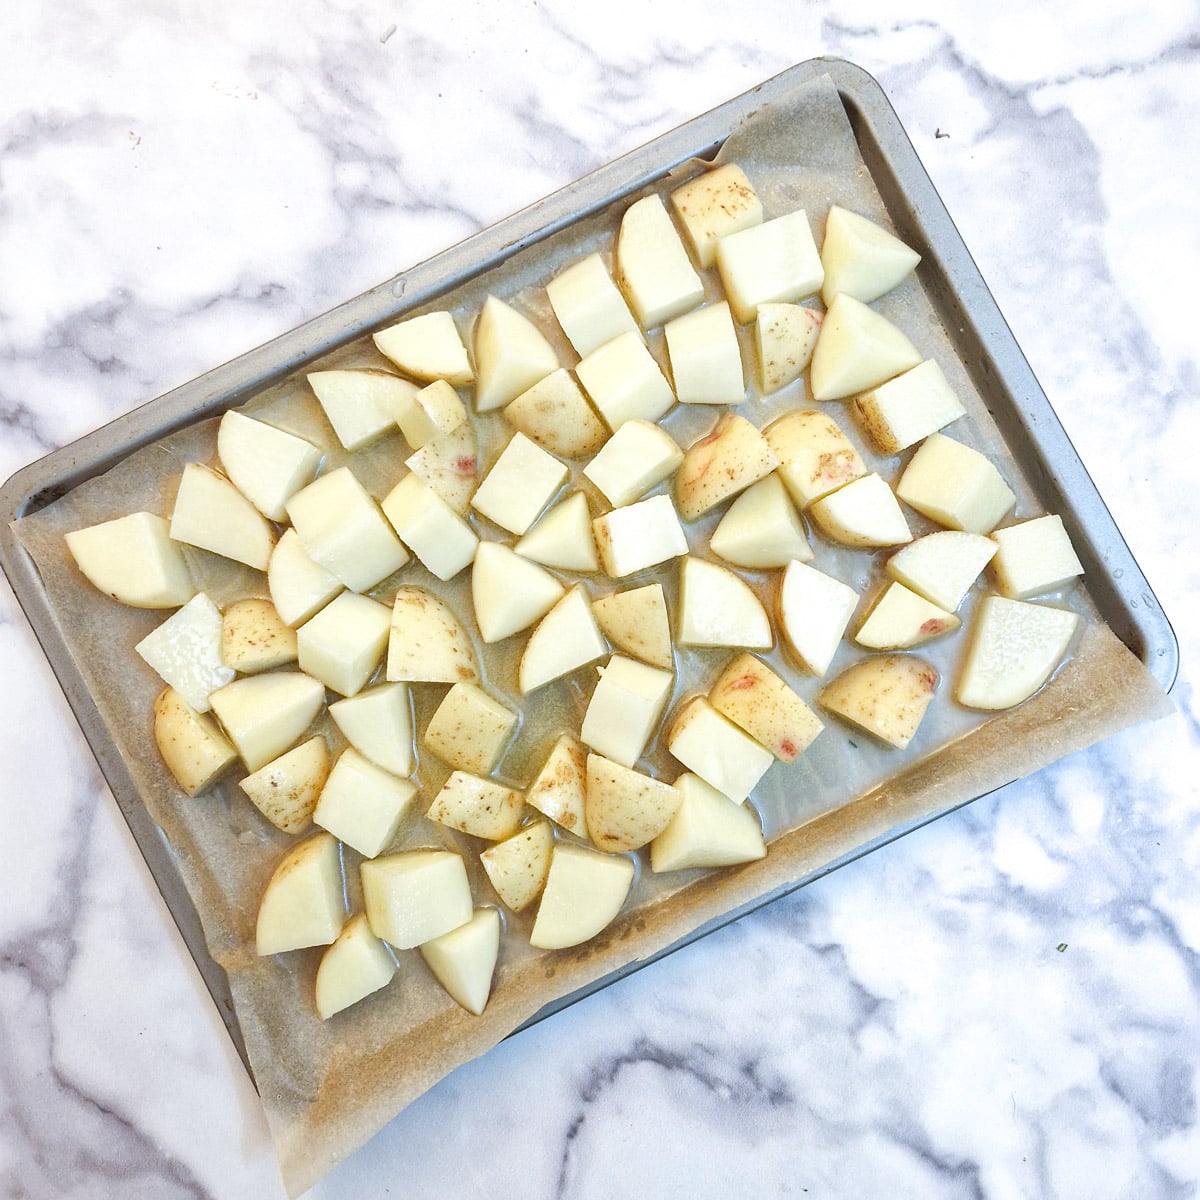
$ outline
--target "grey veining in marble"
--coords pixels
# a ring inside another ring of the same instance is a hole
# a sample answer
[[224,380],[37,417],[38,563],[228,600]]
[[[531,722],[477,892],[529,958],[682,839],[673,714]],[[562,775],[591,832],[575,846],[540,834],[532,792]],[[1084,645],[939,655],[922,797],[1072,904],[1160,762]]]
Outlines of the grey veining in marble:
[[[1200,17],[1193,3],[964,6],[904,3],[581,5],[298,0],[293,6],[37,0],[0,14],[0,476],[350,296],[801,59],[828,53],[856,60],[881,81],[1046,391],[1179,633],[1183,663],[1173,719],[1123,733],[858,862],[511,1040],[441,1083],[314,1189],[314,1196],[660,1197],[1185,1198],[1200,1191],[1200,737],[1196,709],[1200,407],[1193,287],[1200,251]],[[3,899],[0,903],[0,1195],[7,1197],[272,1197],[284,1194],[257,1098],[27,626],[5,588],[0,606]]]

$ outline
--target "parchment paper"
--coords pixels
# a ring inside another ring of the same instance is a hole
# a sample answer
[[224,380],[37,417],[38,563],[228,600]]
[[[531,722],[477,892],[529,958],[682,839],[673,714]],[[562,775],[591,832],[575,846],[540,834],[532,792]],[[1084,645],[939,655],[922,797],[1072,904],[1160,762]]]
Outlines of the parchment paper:
[[[1065,667],[1032,701],[990,720],[957,707],[948,694],[966,636],[944,639],[920,650],[946,677],[913,746],[904,754],[871,743],[833,721],[797,764],[773,766],[753,797],[771,845],[767,859],[732,870],[653,876],[642,861],[626,911],[600,937],[576,949],[544,954],[527,946],[532,914],[508,915],[492,997],[482,1017],[470,1016],[447,997],[415,952],[401,952],[398,976],[384,991],[322,1023],[311,1001],[320,949],[259,960],[254,953],[254,922],[261,890],[291,840],[268,824],[230,781],[194,801],[182,795],[153,748],[150,705],[163,684],[131,649],[164,616],[114,605],[84,582],[64,548],[62,533],[139,509],[168,513],[183,464],[214,459],[215,422],[209,419],[149,446],[15,526],[38,568],[62,630],[152,816],[163,829],[203,922],[209,953],[224,967],[289,1194],[298,1195],[449,1071],[485,1051],[551,1001],[670,945],[706,922],[822,870],[876,840],[963,803],[1142,719],[1163,716],[1173,708],[1141,663],[1103,625],[1082,586],[1052,598],[1086,617]],[[832,83],[819,79],[785,105],[760,109],[728,140],[721,157],[742,164],[762,197],[768,217],[804,207],[820,245],[825,212],[834,201],[888,223]],[[553,236],[443,298],[466,330],[489,291],[513,301],[555,339],[564,365],[576,362],[546,303],[543,284],[571,259],[598,249],[608,260],[624,203]],[[875,305],[940,364],[970,413],[946,432],[989,453],[1018,494],[1017,517],[1044,511],[993,423],[915,277]],[[324,447],[329,467],[349,460],[372,493],[381,498],[404,473],[407,449],[397,432],[352,457],[341,450],[301,374],[255,397],[245,408]],[[595,678],[586,671],[537,693],[498,774],[515,785],[527,786],[559,731],[577,729]],[[263,575],[197,550],[189,553],[198,581],[219,605],[245,594],[267,595]],[[482,843],[416,817],[393,846],[444,845],[464,852],[477,903],[497,903],[477,860]],[[817,540],[815,566],[850,582],[870,602],[881,584],[883,555],[836,549]],[[520,708],[515,681],[522,636],[481,653],[488,689]],[[674,699],[709,686],[730,655],[722,651],[680,651]],[[371,593],[387,603],[400,580],[434,587],[470,622],[469,572],[444,586],[415,563]],[[764,401],[754,391],[742,410],[760,428],[784,410],[812,405],[803,381]],[[680,406],[663,422],[685,447],[714,423],[720,410]],[[308,367],[388,366],[365,336]],[[496,414],[475,419],[484,466],[491,463],[511,431]],[[777,650],[767,657],[811,703],[819,687]],[[417,778],[428,802],[449,770],[422,752]],[[418,732],[446,689],[417,685],[413,688]],[[656,742],[646,756],[650,771],[670,780],[681,770]],[[748,573],[766,603],[773,607],[778,572]],[[348,899],[358,905],[357,854],[343,851]],[[694,552],[705,554],[715,515],[688,530]],[[868,465],[894,480],[902,461],[867,454]],[[829,671],[830,678],[862,653],[847,640]],[[676,567],[647,575],[662,580],[672,605],[677,593]],[[863,441],[843,405],[829,411],[860,445]],[[594,514],[607,506],[576,471],[571,486],[587,490]],[[344,743],[331,721],[319,722],[335,754]],[[690,164],[659,185],[663,193],[702,165]],[[588,585],[596,596],[618,586],[598,578]],[[745,363],[756,362],[747,329],[742,330]],[[649,340],[664,363],[660,331]],[[976,595],[961,610],[967,625]],[[913,517],[914,535],[930,527]]]

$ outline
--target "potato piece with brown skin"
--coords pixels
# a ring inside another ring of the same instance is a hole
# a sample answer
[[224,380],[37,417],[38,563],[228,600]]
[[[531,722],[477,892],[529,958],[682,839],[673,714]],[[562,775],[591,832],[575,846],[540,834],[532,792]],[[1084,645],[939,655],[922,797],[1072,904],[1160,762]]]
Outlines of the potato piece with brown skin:
[[324,736],[316,735],[273,760],[241,781],[238,785],[255,806],[272,824],[285,833],[298,834],[307,827],[330,770],[330,757]]
[[680,514],[686,521],[695,519],[726,499],[739,493],[767,475],[779,465],[779,459],[761,433],[746,418],[728,412],[721,417],[713,431],[688,449],[676,473],[674,484]]
[[587,767],[586,815],[588,831],[594,844],[603,851],[615,853],[636,849],[647,844],[668,825],[681,801],[681,794],[670,785],[594,753],[588,756]]
[[222,614],[221,657],[226,665],[242,674],[250,674],[279,667],[295,661],[298,655],[296,631],[285,624],[270,599],[246,598],[228,605]]
[[542,767],[526,792],[526,802],[564,829],[586,839],[585,810],[587,748],[576,738],[568,733],[559,737]]
[[549,820],[540,820],[520,830],[513,836],[488,848],[480,854],[480,860],[497,895],[510,910],[518,912],[528,907],[537,897],[544,886],[549,870],[554,841],[554,834]]
[[654,583],[640,587],[610,594],[593,601],[592,610],[602,631],[614,646],[653,666],[669,670],[674,666],[669,617],[662,585]]
[[425,731],[424,742],[426,747],[451,767],[480,774],[487,774],[496,766],[518,722],[518,715],[472,683],[458,683],[451,687],[433,715]]
[[524,795],[519,791],[463,771],[454,771],[441,789],[426,814],[429,819],[464,833],[493,841],[502,841],[518,832],[524,807]]
[[390,681],[458,683],[478,681],[479,673],[475,652],[469,637],[457,617],[445,602],[425,589],[409,586],[398,589],[394,599],[385,677]]
[[822,689],[817,701],[822,707],[895,748],[905,749],[916,733],[937,687],[939,677],[935,667],[921,659],[907,654],[885,654],[868,657],[854,664]]
[[515,430],[523,433],[542,448],[558,456],[574,459],[594,454],[608,438],[608,429],[592,407],[576,377],[563,367],[544,378],[511,401],[503,410],[504,417]]
[[809,746],[823,728],[823,724],[795,691],[773,670],[754,655],[743,652],[732,660],[710,690],[709,701],[715,709],[765,746],[779,761],[792,762]]
[[763,435],[780,461],[779,473],[796,505],[801,508],[867,473],[867,469],[858,451],[835,421],[825,413],[817,410],[799,410],[784,415],[765,429]]
[[213,719],[190,708],[175,690],[168,687],[157,697],[154,707],[154,736],[160,753],[169,771],[189,796],[196,796],[223,774],[237,759],[237,752],[221,732]]

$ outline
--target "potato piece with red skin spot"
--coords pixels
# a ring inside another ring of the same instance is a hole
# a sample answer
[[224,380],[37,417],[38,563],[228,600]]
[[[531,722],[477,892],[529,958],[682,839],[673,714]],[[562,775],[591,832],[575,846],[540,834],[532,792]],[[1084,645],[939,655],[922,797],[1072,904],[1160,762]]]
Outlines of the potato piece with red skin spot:
[[857,449],[836,422],[824,412],[816,410],[798,410],[784,415],[766,428],[762,434],[780,461],[779,473],[797,507],[803,508],[840,487],[866,474],[868,470]]
[[872,656],[858,661],[822,689],[818,701],[822,707],[895,748],[904,749],[910,744],[932,699],[939,680],[938,672],[931,664],[914,656],[898,653]]
[[687,451],[675,477],[675,491],[680,514],[686,521],[695,519],[730,497],[738,494],[773,471],[780,464],[777,456],[761,433],[745,418],[733,413],[725,413],[712,432],[692,445]]
[[715,709],[765,746],[779,761],[792,762],[806,749],[823,729],[823,724],[802,699],[778,674],[754,655],[744,652],[732,659],[710,691],[709,701]]

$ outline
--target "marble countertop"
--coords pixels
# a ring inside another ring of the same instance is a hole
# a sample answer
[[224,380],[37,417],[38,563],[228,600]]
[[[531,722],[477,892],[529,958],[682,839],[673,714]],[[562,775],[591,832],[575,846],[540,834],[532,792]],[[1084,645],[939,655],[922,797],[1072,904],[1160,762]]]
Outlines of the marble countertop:
[[[1198,1194],[1200,1028],[1200,749],[1195,696],[1200,365],[1192,293],[1200,246],[1200,26],[1193,3],[959,6],[924,3],[761,3],[736,13],[715,1],[592,9],[558,0],[514,4],[301,0],[291,5],[34,2],[0,14],[0,479],[123,412],[303,321],[798,61],[824,53],[856,60],[881,82],[1056,410],[1177,631],[1183,656],[1174,718],[1131,730],[966,808],[717,933],[506,1043],[437,1086],[316,1187],[312,1196],[600,1197],[604,1196],[1183,1197]],[[256,1095],[23,616],[5,586],[0,596],[3,900],[0,915],[0,1195],[15,1197],[282,1197],[282,1186]]]

